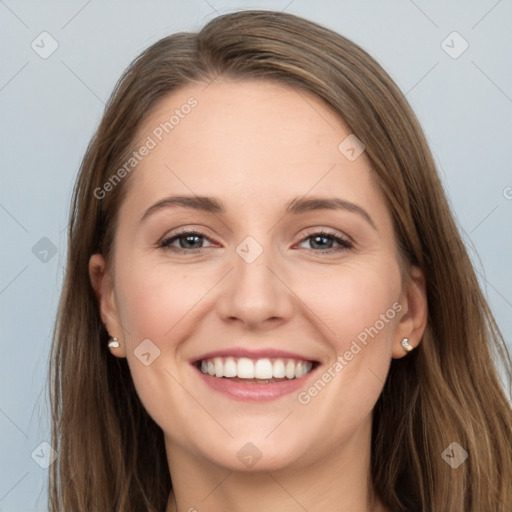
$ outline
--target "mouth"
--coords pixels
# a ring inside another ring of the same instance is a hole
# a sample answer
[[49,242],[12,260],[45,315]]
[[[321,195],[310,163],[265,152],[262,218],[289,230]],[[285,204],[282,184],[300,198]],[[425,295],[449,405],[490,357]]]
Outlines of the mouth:
[[228,379],[234,382],[242,382],[248,384],[270,384],[288,381],[296,379],[300,379],[310,373],[318,364],[316,361],[312,361],[290,358],[262,358],[254,359],[247,357],[216,357],[201,359],[195,363],[196,368],[205,375],[217,378]]
[[211,389],[224,395],[231,399],[243,401],[262,402],[279,398],[293,393],[305,386],[321,362],[300,355],[282,351],[272,350],[251,351],[234,349],[207,354],[191,362],[201,380]]

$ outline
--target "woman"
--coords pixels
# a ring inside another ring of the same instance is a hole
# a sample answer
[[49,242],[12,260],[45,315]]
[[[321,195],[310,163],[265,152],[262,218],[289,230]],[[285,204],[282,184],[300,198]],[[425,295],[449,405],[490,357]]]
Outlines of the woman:
[[383,69],[357,45],[318,25],[282,12],[250,11],[219,16],[197,34],[179,33],[157,42],[136,59],[119,81],[82,163],[73,198],[66,279],[56,326],[52,366],[53,442],[60,456],[51,473],[50,504],[51,511],[241,511],[280,510],[506,512],[512,505],[512,412],[498,374],[498,362],[511,380],[510,359],[454,223],[423,133],[404,97]]

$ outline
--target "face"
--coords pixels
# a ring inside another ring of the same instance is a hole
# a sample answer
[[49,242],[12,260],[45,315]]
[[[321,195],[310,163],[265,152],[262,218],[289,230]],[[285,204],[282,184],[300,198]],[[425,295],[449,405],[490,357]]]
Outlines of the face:
[[185,452],[199,460],[233,470],[250,470],[255,456],[258,470],[305,466],[339,450],[371,425],[371,412],[381,392],[392,358],[406,355],[399,343],[404,336],[417,345],[422,333],[421,285],[402,280],[390,214],[363,152],[348,138],[350,131],[333,112],[312,95],[263,81],[219,81],[209,84],[189,85],[164,99],[146,119],[135,147],[152,146],[133,169],[126,197],[121,207],[113,254],[111,279],[104,279],[102,256],[91,257],[90,269],[108,331],[122,343],[114,354],[127,359],[140,400],[163,431],[169,448]]

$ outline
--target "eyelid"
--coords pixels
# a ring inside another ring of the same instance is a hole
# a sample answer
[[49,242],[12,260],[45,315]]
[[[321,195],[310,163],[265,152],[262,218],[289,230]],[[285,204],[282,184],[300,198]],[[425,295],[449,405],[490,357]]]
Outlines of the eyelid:
[[185,228],[178,228],[178,231],[172,232],[163,236],[157,243],[157,247],[165,249],[170,247],[170,250],[175,250],[179,252],[196,252],[205,249],[205,247],[192,249],[185,249],[178,247],[171,246],[170,243],[175,241],[182,237],[184,237],[187,235],[194,235],[199,236],[211,242],[211,246],[214,246],[215,244],[207,234],[200,230],[193,228],[183,227]]
[[158,243],[180,235],[191,234],[196,234],[211,239],[211,237],[206,233],[211,231],[205,227],[201,225],[195,224],[186,224],[173,229],[168,231],[159,239]]
[[339,238],[350,244],[355,245],[355,241],[352,237],[345,233],[339,231],[332,228],[315,227],[311,228],[308,228],[303,236],[301,241],[306,238],[315,234],[322,234],[331,236],[335,238]]
[[314,254],[332,254],[340,252],[344,250],[353,249],[355,245],[355,243],[351,237],[330,228],[310,228],[306,233],[301,236],[301,239],[298,243],[299,245],[315,235],[320,236],[329,237],[339,244],[339,247],[332,248],[324,250],[318,250],[310,249],[308,250]]
[[[216,243],[206,234],[202,231],[194,228],[185,226],[172,233],[161,238],[157,245],[158,248],[184,254],[185,253],[197,254],[202,252],[209,247],[215,246]],[[323,228],[316,227],[307,229],[306,233],[303,233],[299,241],[296,245],[300,245],[315,235],[319,237],[331,237],[339,247],[332,247],[324,250],[308,249],[309,252],[320,254],[333,254],[349,249],[353,249],[355,244],[352,237],[338,232],[330,228]],[[193,235],[198,236],[209,241],[212,244],[206,247],[192,248],[187,249],[170,245],[182,237]]]

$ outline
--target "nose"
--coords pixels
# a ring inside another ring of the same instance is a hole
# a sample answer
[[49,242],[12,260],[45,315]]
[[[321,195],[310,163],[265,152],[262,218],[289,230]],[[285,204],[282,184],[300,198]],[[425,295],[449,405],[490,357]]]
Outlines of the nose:
[[293,293],[286,283],[286,274],[276,260],[271,250],[265,248],[261,254],[253,261],[249,258],[244,258],[242,252],[233,254],[233,268],[222,282],[217,302],[217,311],[224,322],[237,323],[249,330],[263,330],[275,327],[286,322],[292,316],[294,308]]

